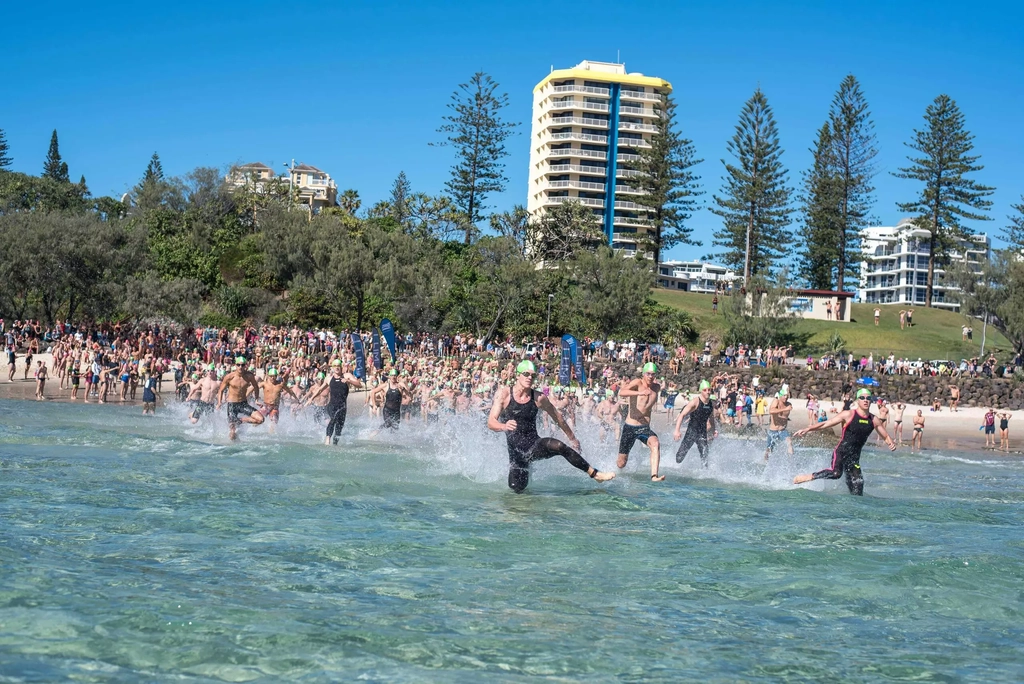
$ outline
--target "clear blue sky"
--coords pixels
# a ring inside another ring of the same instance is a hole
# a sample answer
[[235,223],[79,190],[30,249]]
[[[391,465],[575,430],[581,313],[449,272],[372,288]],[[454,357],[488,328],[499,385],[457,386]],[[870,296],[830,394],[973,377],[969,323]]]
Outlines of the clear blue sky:
[[[0,122],[7,135],[16,170],[39,174],[54,127],[74,180],[84,173],[94,195],[120,195],[138,180],[154,150],[160,154],[166,174],[179,175],[193,168],[259,160],[280,168],[291,157],[331,172],[341,188],[357,188],[366,206],[386,196],[395,176],[404,169],[416,190],[441,192],[452,159],[449,150],[429,147],[454,87],[479,69],[490,73],[510,96],[509,118],[524,122],[519,136],[509,142],[508,190],[488,202],[501,210],[526,201],[531,89],[552,68],[568,68],[584,59],[614,61],[618,50],[627,68],[673,82],[683,133],[696,143],[707,203],[720,186],[725,148],[742,105],[759,83],[774,108],[793,186],[809,163],[809,149],[840,81],[848,72],[857,75],[872,107],[880,147],[875,213],[880,224],[891,225],[899,218],[895,202],[912,197],[918,187],[888,174],[906,162],[907,142],[933,97],[946,92],[960,104],[986,168],[976,179],[997,187],[993,219],[972,227],[995,234],[1023,191],[1024,42],[1020,33],[1024,12],[1019,3],[891,2],[590,2],[586,3],[350,2],[179,2],[167,3],[49,3],[7,3]],[[706,247],[676,248],[669,257],[696,258],[707,250],[718,219],[705,209],[694,217],[693,228]]]

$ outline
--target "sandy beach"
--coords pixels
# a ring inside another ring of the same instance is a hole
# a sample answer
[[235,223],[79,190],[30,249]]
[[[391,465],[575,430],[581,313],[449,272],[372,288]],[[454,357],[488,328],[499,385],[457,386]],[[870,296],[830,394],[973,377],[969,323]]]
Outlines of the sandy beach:
[[[914,417],[920,408],[926,420],[923,441],[923,448],[992,453],[1000,453],[986,448],[984,431],[979,430],[987,409],[979,407],[966,407],[952,413],[945,407],[939,412],[932,412],[930,407],[908,404],[903,419],[903,445],[899,448],[909,450]],[[19,356],[14,382],[8,382],[5,374],[0,377],[0,399],[35,400],[35,382],[30,371],[28,380],[21,380],[24,371],[23,360]],[[1024,411],[1009,411],[1012,417],[1010,421],[1010,454],[1024,454],[1024,442],[1018,442],[1017,426],[1024,426]],[[792,398],[794,409],[790,415],[790,433],[808,426],[808,417],[805,399]],[[672,426],[668,422],[667,413],[660,402],[652,420],[652,426],[667,444],[671,441]],[[47,401],[70,402],[70,390],[59,390],[59,378],[54,376],[47,380],[45,395]],[[366,409],[363,392],[353,391],[349,401],[349,416],[362,415]],[[174,382],[172,373],[166,373],[163,380],[162,404],[174,402]],[[108,403],[141,406],[141,387],[135,401],[120,402],[119,392],[111,391]],[[758,434],[755,430],[728,427],[722,433],[742,435],[751,433]],[[32,359],[44,361],[52,371],[52,358],[50,354],[39,354]],[[893,436],[894,421],[892,410],[887,428]],[[84,403],[85,383],[80,388],[78,401]],[[680,408],[686,404],[680,395],[675,405]],[[831,409],[831,402],[826,401],[822,404],[827,411]],[[837,428],[834,433],[837,438],[839,433]]]

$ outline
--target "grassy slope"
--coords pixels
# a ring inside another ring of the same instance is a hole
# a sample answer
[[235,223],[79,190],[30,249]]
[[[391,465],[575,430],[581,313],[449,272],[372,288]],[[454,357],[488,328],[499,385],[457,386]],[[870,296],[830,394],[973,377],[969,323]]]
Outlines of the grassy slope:
[[[979,355],[982,325],[974,319],[974,339],[972,343],[961,342],[961,326],[969,319],[957,313],[919,307],[914,308],[914,327],[900,331],[898,313],[901,307],[897,305],[881,305],[880,325],[876,328],[873,323],[873,304],[854,304],[852,321],[844,323],[812,320],[799,320],[795,332],[810,335],[809,342],[810,347],[802,352],[822,353],[832,331],[837,330],[846,341],[848,349],[857,355],[873,353],[876,359],[891,352],[900,357],[931,359],[960,359]],[[690,313],[702,338],[709,334],[721,337],[726,330],[723,316],[712,314],[712,295],[681,292],[658,288],[653,291],[653,297],[657,302],[681,309]],[[1005,353],[1012,348],[1008,340],[990,326],[987,333],[986,353],[997,349]],[[720,300],[720,309],[726,303]]]

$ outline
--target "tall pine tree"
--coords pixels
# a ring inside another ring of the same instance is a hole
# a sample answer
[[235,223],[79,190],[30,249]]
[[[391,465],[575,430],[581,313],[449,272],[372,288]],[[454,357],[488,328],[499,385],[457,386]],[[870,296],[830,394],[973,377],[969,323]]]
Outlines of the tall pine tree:
[[838,176],[830,124],[826,122],[819,130],[817,141],[813,150],[813,166],[803,177],[802,209],[803,219],[800,235],[803,248],[799,255],[797,265],[798,275],[811,287],[816,289],[831,290],[835,283],[836,266],[840,259],[838,240],[842,223],[842,183]]
[[58,137],[56,128],[52,134],[50,143],[46,159],[44,163],[43,176],[60,182],[69,183],[69,174],[67,164],[62,161],[59,149]]
[[843,292],[848,276],[857,277],[855,264],[859,262],[861,231],[869,224],[869,214],[873,201],[871,180],[875,173],[874,160],[878,153],[874,128],[867,102],[856,78],[851,74],[844,78],[833,100],[829,118],[836,174],[840,187],[840,221],[836,228],[835,244],[837,249],[837,262],[835,266],[835,288]]
[[446,136],[444,140],[433,145],[455,147],[457,162],[451,169],[451,176],[445,186],[458,208],[465,215],[464,240],[468,245],[476,231],[476,223],[482,218],[486,197],[490,193],[503,191],[507,182],[503,160],[508,155],[504,143],[513,133],[518,123],[505,121],[501,118],[501,112],[508,104],[508,94],[496,94],[497,85],[487,73],[477,72],[468,83],[460,84],[448,106],[451,113],[442,118],[447,122],[437,130]]
[[925,305],[932,306],[935,262],[937,258],[946,259],[945,245],[968,236],[961,220],[992,220],[989,216],[978,212],[990,210],[992,202],[986,198],[994,193],[994,188],[981,185],[966,175],[984,169],[978,162],[980,155],[972,155],[974,136],[965,129],[965,118],[953,99],[944,94],[939,96],[927,108],[925,114],[926,128],[920,131],[915,129],[913,141],[905,144],[920,156],[908,156],[911,165],[892,174],[899,178],[915,180],[924,184],[914,201],[896,204],[901,212],[911,214],[917,227],[929,232],[928,244],[929,252]]
[[662,250],[678,244],[701,245],[692,239],[692,229],[687,224],[697,204],[696,197],[703,194],[699,184],[700,178],[691,169],[704,160],[697,159],[693,142],[681,136],[677,129],[675,118],[676,105],[670,95],[663,95],[659,115],[655,123],[657,129],[651,137],[651,148],[639,148],[641,158],[637,168],[641,173],[634,183],[643,194],[635,202],[649,208],[648,216],[653,232],[652,248],[655,264],[660,263]]
[[9,152],[9,147],[4,130],[0,128],[0,169],[3,169],[12,165],[13,159],[8,156]]
[[784,230],[789,224],[791,188],[786,185],[788,172],[782,164],[778,132],[771,107],[759,87],[742,108],[735,134],[726,146],[738,163],[732,164],[722,161],[726,171],[720,197],[714,196],[716,207],[710,210],[723,219],[723,227],[714,234],[714,245],[725,250],[715,254],[733,268],[743,268],[745,283],[753,275],[771,273],[774,266],[788,249],[789,237]]
[[411,185],[404,171],[400,171],[392,186],[390,202],[390,211],[391,215],[399,225],[405,228],[410,216],[409,199],[412,192]]
[[1024,252],[1024,195],[1021,195],[1021,204],[1016,204],[1011,206],[1017,213],[1009,216],[1010,224],[1003,230],[1002,237],[1008,244],[1010,250],[1019,254]]
[[162,169],[162,165],[157,152],[154,152],[147,166],[142,179],[142,183],[150,183],[162,181],[164,178],[164,174]]

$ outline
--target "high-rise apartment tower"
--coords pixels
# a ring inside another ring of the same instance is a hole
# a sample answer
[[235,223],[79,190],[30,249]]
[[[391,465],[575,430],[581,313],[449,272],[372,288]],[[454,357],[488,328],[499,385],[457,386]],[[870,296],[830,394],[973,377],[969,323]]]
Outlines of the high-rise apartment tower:
[[640,148],[649,148],[659,114],[656,109],[664,94],[671,93],[671,84],[661,79],[627,72],[624,64],[584,61],[570,69],[554,70],[535,86],[532,120],[528,209],[535,218],[562,202],[575,199],[591,210],[612,248],[636,253],[638,242],[650,231],[645,209],[634,201],[641,194],[635,183]]

